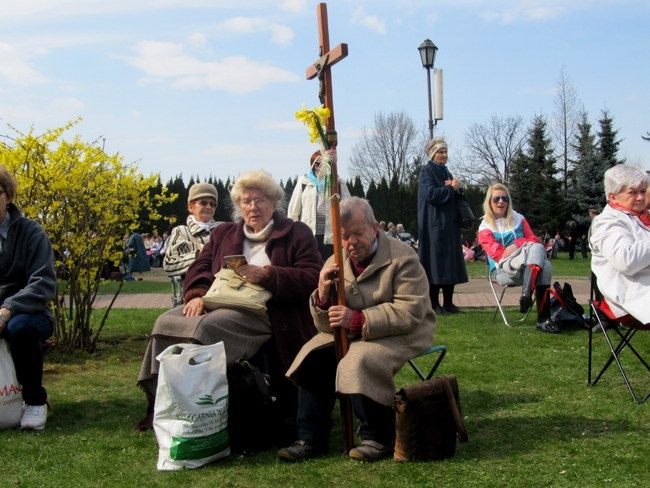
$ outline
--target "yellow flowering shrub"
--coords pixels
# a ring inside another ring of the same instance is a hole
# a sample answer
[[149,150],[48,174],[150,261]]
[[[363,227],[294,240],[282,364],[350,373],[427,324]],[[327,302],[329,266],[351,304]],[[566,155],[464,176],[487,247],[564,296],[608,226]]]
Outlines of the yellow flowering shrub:
[[16,133],[15,139],[7,137],[0,144],[0,162],[14,174],[19,184],[15,202],[26,216],[39,222],[47,233],[54,247],[55,267],[59,276],[56,301],[53,306],[56,323],[55,336],[57,344],[72,348],[81,348],[92,352],[110,311],[110,305],[94,324],[91,315],[92,305],[97,295],[103,266],[110,263],[118,264],[122,258],[124,235],[137,228],[140,212],[147,212],[151,218],[158,218],[157,209],[161,203],[174,200],[165,191],[151,199],[149,189],[157,185],[157,176],[143,177],[135,165],[124,164],[122,156],[106,154],[100,144],[83,142],[78,135],[69,140],[64,139],[64,134],[77,122],[72,122],[64,127],[48,130],[42,135]]

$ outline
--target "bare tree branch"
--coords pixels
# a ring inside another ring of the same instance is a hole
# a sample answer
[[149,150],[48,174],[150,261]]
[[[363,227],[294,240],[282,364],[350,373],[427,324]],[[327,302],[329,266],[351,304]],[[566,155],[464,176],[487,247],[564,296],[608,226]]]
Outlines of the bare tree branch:
[[503,118],[493,115],[487,124],[474,124],[466,131],[464,152],[456,158],[457,173],[465,180],[483,187],[496,182],[507,183],[509,175],[509,167],[510,163],[520,150],[525,142],[526,133],[523,129],[523,120],[521,116]]
[[401,181],[406,181],[411,173],[410,168],[411,164],[419,155],[421,151],[417,141],[418,132],[412,119],[405,112],[392,113],[385,115],[380,112],[374,117],[374,128],[370,130],[364,128],[363,135],[359,143],[353,148],[350,166],[352,176],[359,176],[366,187],[372,181],[379,183],[383,176],[388,182],[395,176]]

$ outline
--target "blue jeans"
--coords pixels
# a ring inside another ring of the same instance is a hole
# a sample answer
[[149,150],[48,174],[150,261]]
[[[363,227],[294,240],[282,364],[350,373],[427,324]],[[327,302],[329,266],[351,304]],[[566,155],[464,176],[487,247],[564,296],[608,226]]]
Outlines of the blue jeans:
[[47,394],[42,385],[43,369],[43,358],[42,343],[53,334],[53,323],[51,317],[47,314],[42,312],[34,314],[18,314],[11,317],[0,336],[8,342],[10,348],[16,371],[17,378],[22,387],[23,401],[29,405],[44,405],[47,400]]

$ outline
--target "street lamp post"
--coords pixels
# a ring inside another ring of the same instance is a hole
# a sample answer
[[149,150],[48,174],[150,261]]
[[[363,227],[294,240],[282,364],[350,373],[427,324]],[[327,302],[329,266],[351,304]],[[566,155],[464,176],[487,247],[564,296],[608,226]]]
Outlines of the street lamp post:
[[439,119],[433,117],[433,115],[431,84],[431,69],[434,69],[434,75],[435,71],[434,64],[436,53],[438,49],[430,39],[426,39],[418,48],[421,57],[422,65],[427,71],[427,86],[429,117],[429,135],[431,140],[433,137],[433,129]]

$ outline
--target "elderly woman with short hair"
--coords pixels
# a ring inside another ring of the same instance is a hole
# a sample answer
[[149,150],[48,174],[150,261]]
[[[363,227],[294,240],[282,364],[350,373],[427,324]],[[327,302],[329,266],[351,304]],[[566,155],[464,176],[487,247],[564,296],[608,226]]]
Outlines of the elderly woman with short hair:
[[218,203],[218,193],[216,187],[209,183],[195,183],[189,188],[187,208],[189,214],[186,220],[186,224],[174,227],[166,243],[163,264],[164,270],[168,276],[184,276],[192,263],[209,240],[211,230],[221,223],[213,219]]
[[[170,345],[182,342],[209,344],[223,341],[229,365],[239,359],[250,359],[270,340],[285,372],[300,349],[316,332],[309,308],[308,297],[317,286],[322,262],[313,234],[308,226],[285,217],[279,207],[284,198],[284,191],[270,175],[263,171],[253,171],[241,175],[233,185],[230,195],[234,208],[233,216],[235,221],[223,223],[212,230],[210,240],[188,271],[184,283],[185,304],[161,315],[156,322],[141,367],[138,384],[147,394],[152,413],[158,373],[157,355]],[[270,291],[272,296],[267,305],[268,317],[233,308],[222,308],[206,313],[203,297],[209,289],[217,272],[226,265],[224,256],[243,254],[248,262],[238,267],[237,271],[246,281],[260,285]],[[146,417],[136,428],[140,429],[149,428],[152,423]]]
[[650,248],[650,230],[641,219],[646,209],[646,197],[649,180],[647,173],[638,167],[620,164],[606,170],[604,177],[604,184],[607,203],[602,213],[593,218],[590,230],[589,242],[592,253],[591,267],[598,280],[598,287],[617,317],[629,314],[646,325],[650,323]]

